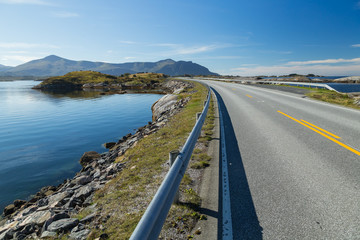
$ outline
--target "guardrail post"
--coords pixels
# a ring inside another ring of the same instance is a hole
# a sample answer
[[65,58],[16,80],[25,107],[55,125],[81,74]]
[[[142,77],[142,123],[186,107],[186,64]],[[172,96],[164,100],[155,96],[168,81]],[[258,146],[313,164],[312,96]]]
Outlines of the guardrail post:
[[[170,167],[173,165],[176,159],[180,152],[178,150],[174,150],[170,152],[169,155],[169,161]],[[174,203],[178,203],[179,201],[179,191],[177,191],[174,198]]]
[[196,120],[198,121],[201,115],[201,112],[197,112],[199,113],[196,113]]

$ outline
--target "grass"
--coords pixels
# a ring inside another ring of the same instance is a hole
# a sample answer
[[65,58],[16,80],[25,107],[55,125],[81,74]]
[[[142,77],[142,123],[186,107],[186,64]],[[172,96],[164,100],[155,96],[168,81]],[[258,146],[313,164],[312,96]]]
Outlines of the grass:
[[[161,129],[157,132],[139,141],[136,146],[128,150],[122,157],[117,160],[125,163],[126,167],[112,180],[102,189],[96,192],[94,200],[102,216],[101,224],[92,229],[90,239],[94,239],[98,237],[103,233],[107,233],[111,239],[128,239],[131,235],[136,226],[166,174],[168,167],[167,163],[168,159],[168,155],[171,150],[178,149],[185,143],[187,137],[194,125],[196,112],[202,112],[203,104],[207,93],[207,89],[199,83],[194,83],[194,89],[190,91],[182,93],[179,98],[191,97],[191,99],[187,105],[181,112],[177,114]],[[192,209],[192,207],[199,204],[199,197],[194,192],[189,190],[184,197],[188,205],[184,204],[180,208]],[[181,184],[189,185],[194,181],[186,174]],[[189,212],[179,211],[183,214],[193,214],[192,210]]]
[[326,102],[340,105],[352,108],[359,109],[360,109],[359,105],[355,104],[355,99],[347,94],[345,93],[340,93],[326,89],[316,89],[307,87],[303,87],[286,85],[281,85],[283,86],[297,88],[309,90],[311,91],[305,94],[305,95],[313,99],[314,99]]
[[326,102],[327,102],[340,105],[357,109],[360,109],[360,105],[355,104],[355,99],[351,97],[347,94],[341,93],[336,93],[338,92],[322,89],[317,89],[306,94],[308,97]]
[[115,84],[126,83],[130,85],[144,85],[158,83],[164,80],[167,77],[163,74],[159,73],[148,73],[128,74],[124,74],[120,76],[115,76],[98,72],[92,71],[75,71],[66,74],[62,76],[51,77],[43,81],[40,85],[43,86],[54,84],[73,85],[91,83],[100,83]]
[[[210,104],[206,120],[203,126],[201,135],[197,143],[190,161],[190,167],[185,174],[180,186],[180,203],[172,205],[166,221],[160,236],[166,239],[190,239],[193,237],[192,232],[198,220],[206,220],[206,216],[200,213],[201,199],[198,194],[196,189],[201,184],[198,180],[201,176],[204,168],[210,165],[211,157],[207,155],[207,148],[208,142],[204,136],[212,137],[213,133],[215,118],[215,113],[213,99]],[[195,234],[200,234],[200,232],[195,232]]]

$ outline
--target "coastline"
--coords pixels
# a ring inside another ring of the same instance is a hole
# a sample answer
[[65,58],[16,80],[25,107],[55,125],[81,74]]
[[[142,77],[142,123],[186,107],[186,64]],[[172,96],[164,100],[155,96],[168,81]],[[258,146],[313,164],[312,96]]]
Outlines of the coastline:
[[[46,237],[46,234],[57,232],[55,231],[46,231],[52,222],[62,219],[79,223],[75,220],[70,218],[71,215],[90,205],[95,191],[105,186],[105,184],[115,177],[117,173],[123,169],[125,164],[120,162],[114,162],[124,154],[126,150],[136,145],[139,140],[157,131],[168,121],[169,117],[173,115],[187,103],[188,99],[182,99],[178,101],[174,101],[170,98],[161,101],[165,96],[152,105],[153,121],[138,129],[135,134],[128,134],[117,142],[107,143],[109,151],[101,154],[94,152],[88,152],[83,155],[80,161],[83,167],[72,179],[66,180],[58,186],[45,186],[28,201],[20,200],[16,200],[4,209],[4,219],[1,220],[0,235],[0,239],[6,239],[10,236],[26,236],[30,234],[34,234],[39,237]],[[189,84],[182,81],[171,80],[166,82],[164,85],[168,91],[175,93],[187,88]],[[86,219],[83,224],[90,219]],[[82,228],[79,232],[84,231]],[[55,230],[51,228],[48,230]],[[30,229],[29,224],[32,226]]]

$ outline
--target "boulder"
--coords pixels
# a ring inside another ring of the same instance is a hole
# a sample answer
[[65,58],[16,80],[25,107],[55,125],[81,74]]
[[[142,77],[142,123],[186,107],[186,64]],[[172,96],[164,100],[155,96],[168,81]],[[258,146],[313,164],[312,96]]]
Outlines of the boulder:
[[109,143],[104,143],[104,147],[108,149],[109,149],[115,146],[116,144],[116,142],[107,142]]
[[53,238],[57,237],[57,233],[55,232],[44,231],[41,235],[41,238]]
[[80,231],[74,232],[73,232],[69,235],[69,239],[80,240],[87,239],[87,237],[90,233],[91,231],[89,229],[85,229]]
[[6,216],[7,216],[15,212],[16,208],[14,204],[11,204],[5,207],[3,212],[5,217]]
[[85,152],[81,158],[80,160],[80,164],[84,167],[91,162],[101,157],[102,156],[98,153],[94,151],[88,151],[90,152]]
[[93,220],[96,216],[96,213],[93,213],[89,215],[80,220],[80,223],[86,224],[87,223],[93,221]]
[[73,198],[78,199],[85,200],[94,190],[94,188],[89,186],[84,186],[80,188],[79,188],[74,194]]
[[53,232],[66,232],[77,226],[79,222],[79,220],[75,218],[64,218],[66,219],[62,219],[52,222],[48,227],[48,231]]
[[89,176],[80,176],[80,177],[76,179],[76,184],[79,185],[84,185],[92,181],[92,178]]
[[23,200],[20,200],[18,199],[13,202],[13,204],[16,205],[14,206],[18,208],[25,204],[27,201]]
[[46,211],[37,211],[31,214],[22,221],[21,226],[24,226],[33,223],[37,225],[38,225],[42,226],[45,222],[46,221],[50,218],[52,214],[51,213],[49,210],[44,210]]
[[177,100],[177,95],[169,94],[167,94],[161,98],[156,102],[151,107],[153,115],[153,121],[156,121],[161,115],[170,110],[176,104]]

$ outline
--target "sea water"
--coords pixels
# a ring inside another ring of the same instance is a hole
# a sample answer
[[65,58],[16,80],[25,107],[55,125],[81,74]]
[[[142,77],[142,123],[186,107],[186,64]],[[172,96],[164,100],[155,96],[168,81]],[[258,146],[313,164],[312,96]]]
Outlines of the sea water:
[[16,199],[27,199],[31,194],[35,194],[41,187],[49,185],[58,185],[66,179],[73,177],[75,173],[81,169],[79,160],[84,152],[89,151],[105,152],[107,150],[101,145],[106,142],[116,141],[128,133],[134,133],[136,129],[148,123],[152,119],[151,105],[160,98],[161,94],[128,94],[102,95],[97,92],[86,92],[82,91],[54,94],[46,93],[30,88],[41,82],[31,81],[11,81],[7,82],[0,82],[0,209]]

